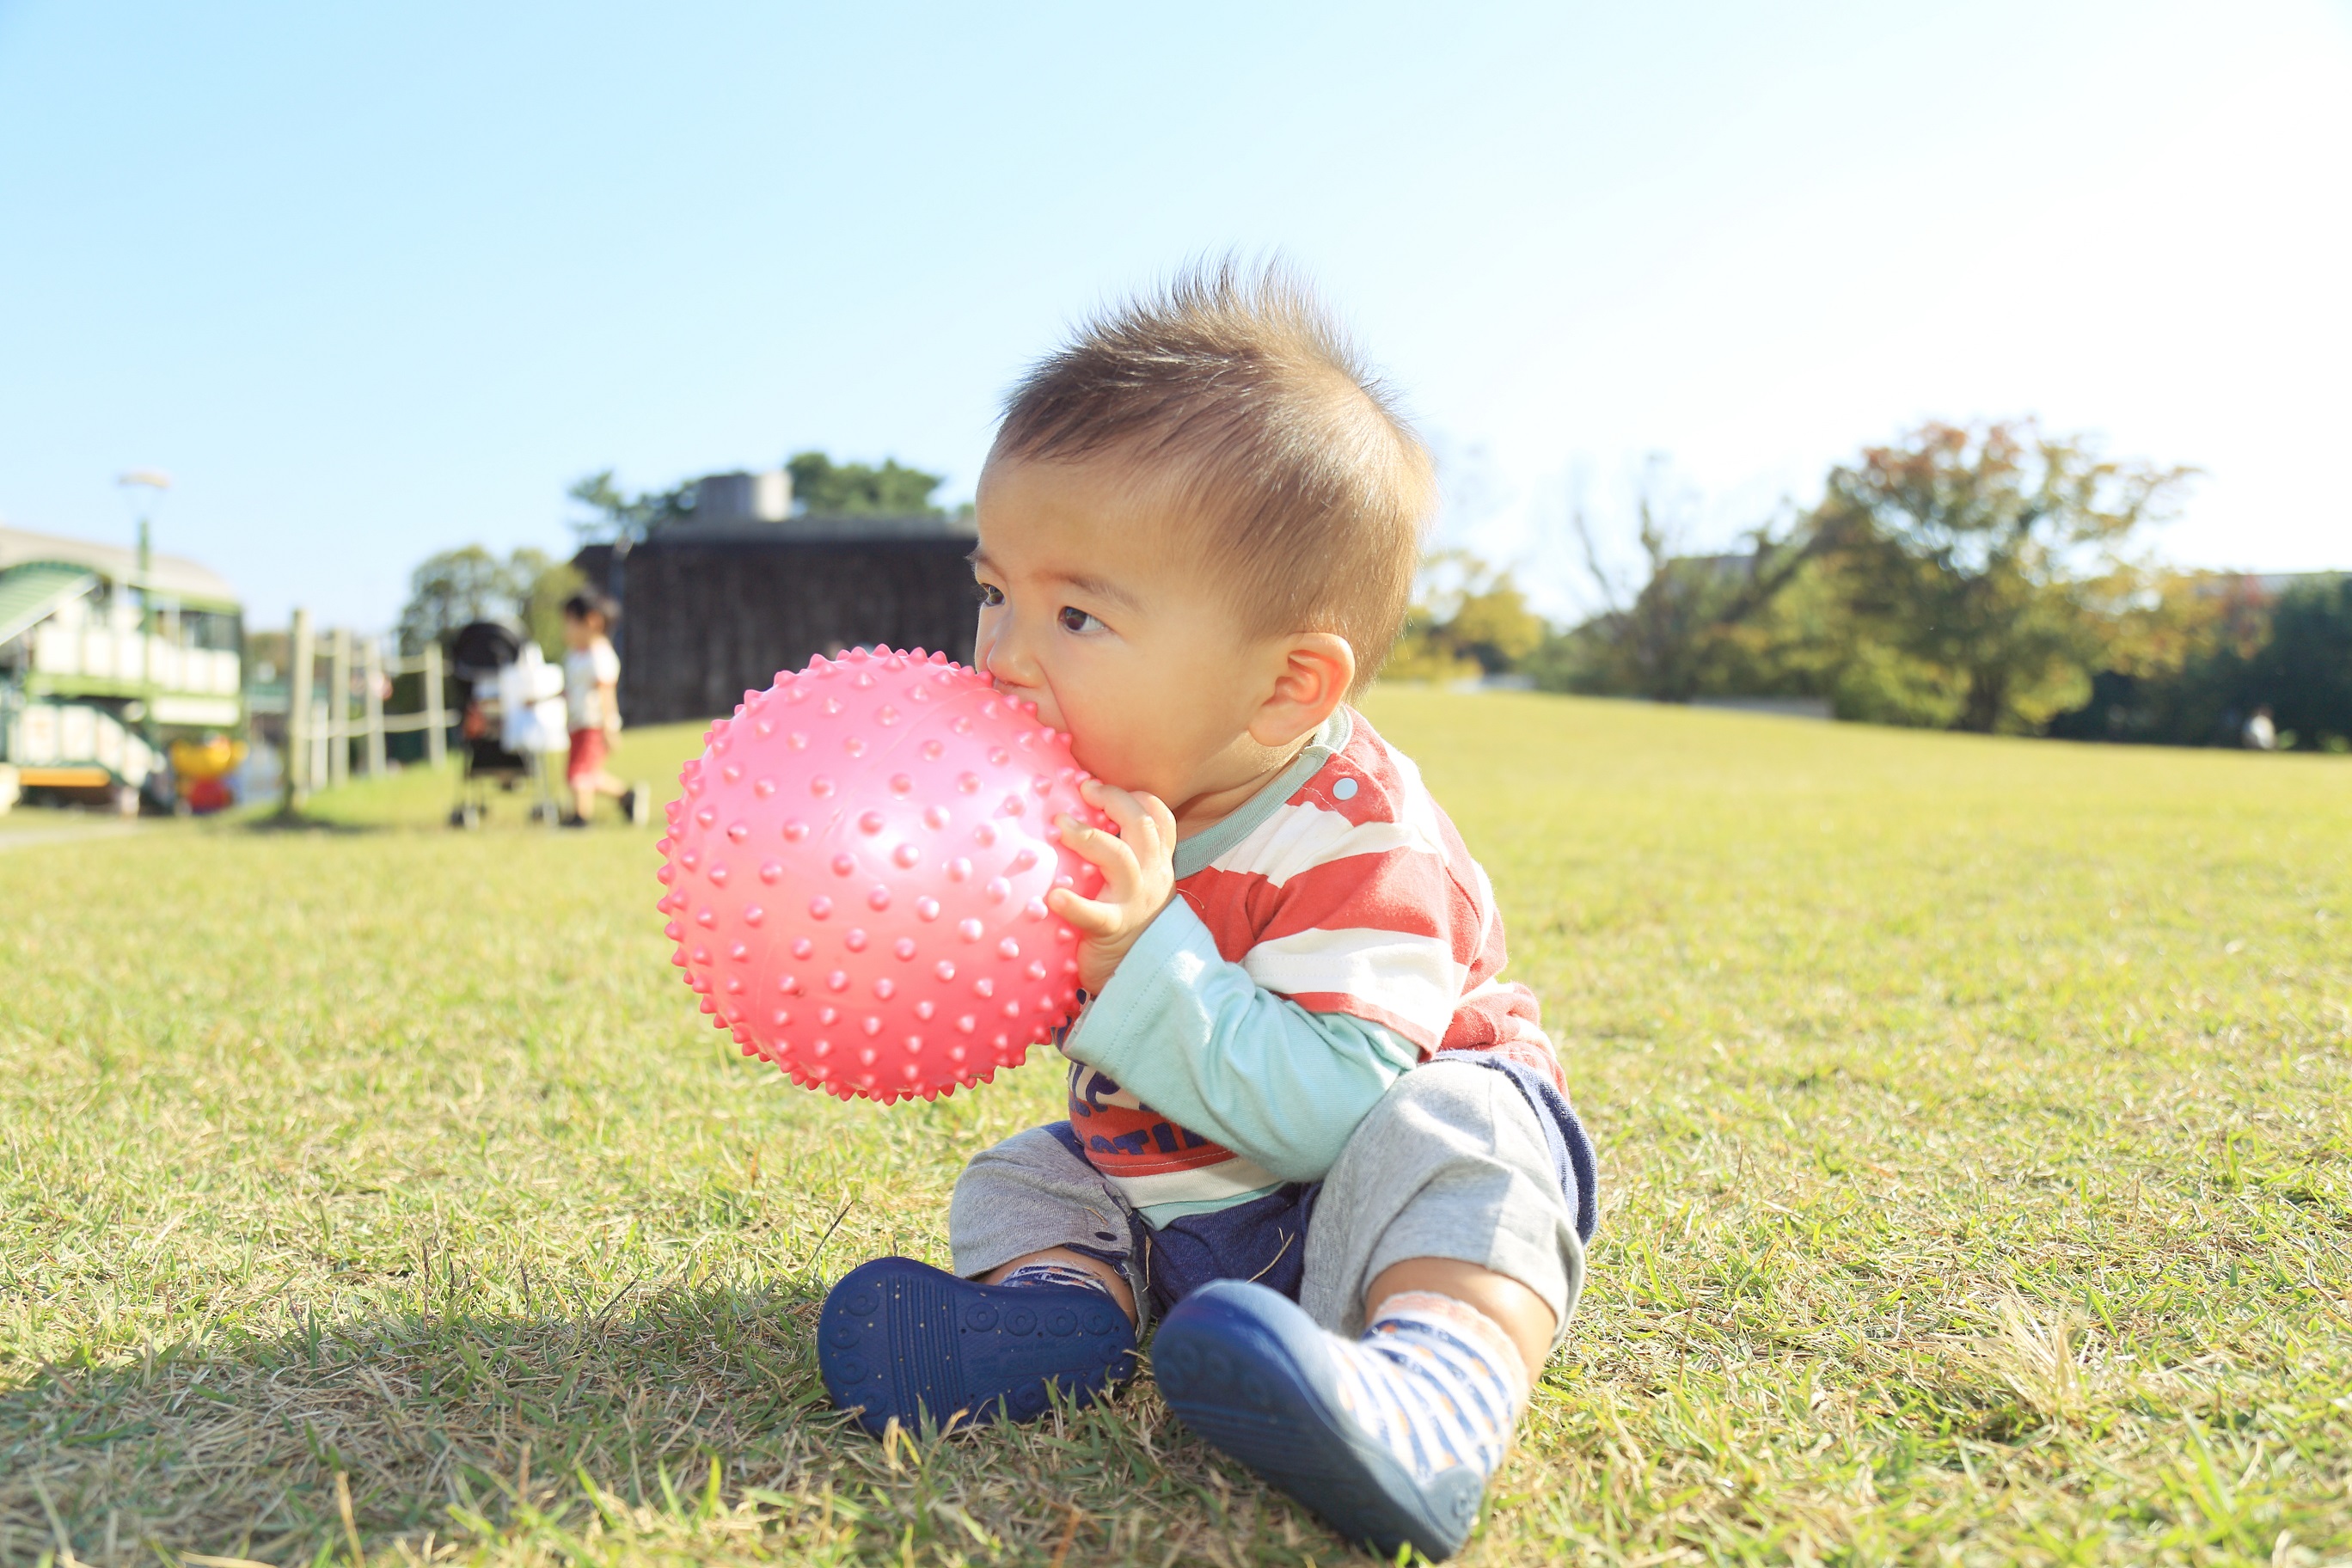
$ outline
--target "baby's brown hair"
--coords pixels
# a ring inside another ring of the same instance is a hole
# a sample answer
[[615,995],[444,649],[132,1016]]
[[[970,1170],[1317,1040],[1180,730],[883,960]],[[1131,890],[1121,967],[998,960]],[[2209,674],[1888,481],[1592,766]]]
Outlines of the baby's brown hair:
[[1392,644],[1409,605],[1424,523],[1435,502],[1434,468],[1427,451],[1311,291],[1276,264],[1245,274],[1230,259],[1184,270],[1160,291],[1106,310],[1083,325],[1071,342],[1036,365],[1011,394],[991,458],[1075,462],[1109,457],[1131,463],[1139,476],[1168,475],[1171,499],[1204,521],[1198,538],[1180,542],[1223,588],[1253,636],[1322,630],[1343,636],[1357,655],[1356,691],[1370,683]]

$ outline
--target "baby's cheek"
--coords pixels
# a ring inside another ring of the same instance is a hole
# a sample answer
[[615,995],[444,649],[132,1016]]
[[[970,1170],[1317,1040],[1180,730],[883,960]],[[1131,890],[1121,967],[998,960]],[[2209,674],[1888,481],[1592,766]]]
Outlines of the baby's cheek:
[[1108,770],[1117,763],[1120,751],[1115,719],[1100,710],[1100,705],[1070,700],[1066,693],[1050,702],[1040,700],[1040,719],[1072,736],[1074,759],[1087,771],[1107,779],[1114,777]]
[[1085,771],[1106,781],[1116,783],[1120,770],[1120,760],[1116,747],[1104,745],[1101,736],[1090,727],[1082,724],[1070,727],[1073,760]]
[[1041,690],[1022,693],[1023,697],[1037,703],[1037,721],[1055,730],[1071,732],[1075,745],[1079,731],[1072,722],[1066,711],[1056,703],[1050,691]]
[[1112,785],[1129,790],[1151,790],[1157,775],[1152,766],[1153,755],[1149,734],[1135,731],[1149,727],[1137,724],[1134,715],[1123,715],[1106,722],[1087,723],[1082,720],[1073,730],[1073,756],[1081,767]]

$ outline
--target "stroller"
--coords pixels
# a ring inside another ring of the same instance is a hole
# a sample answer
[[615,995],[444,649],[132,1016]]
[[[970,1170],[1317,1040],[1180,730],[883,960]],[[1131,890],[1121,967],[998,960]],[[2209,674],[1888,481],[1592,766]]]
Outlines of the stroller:
[[463,694],[458,739],[462,765],[458,794],[448,817],[452,827],[478,828],[486,819],[490,786],[511,795],[528,784],[532,791],[529,820],[551,826],[562,817],[552,758],[568,747],[561,671],[547,665],[539,648],[501,623],[483,621],[468,624],[456,635],[451,652],[451,674]]

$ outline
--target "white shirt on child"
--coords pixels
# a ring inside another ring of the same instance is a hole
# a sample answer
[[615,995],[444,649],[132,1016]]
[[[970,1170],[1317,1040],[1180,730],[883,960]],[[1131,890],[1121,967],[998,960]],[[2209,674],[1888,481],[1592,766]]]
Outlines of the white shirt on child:
[[574,731],[604,728],[605,721],[601,687],[616,683],[621,670],[618,658],[609,640],[600,636],[585,649],[568,649],[563,661],[568,727]]

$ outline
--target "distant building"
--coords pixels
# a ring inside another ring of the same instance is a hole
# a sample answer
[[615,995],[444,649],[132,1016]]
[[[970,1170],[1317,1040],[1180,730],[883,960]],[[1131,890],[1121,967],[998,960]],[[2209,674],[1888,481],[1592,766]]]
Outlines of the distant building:
[[591,545],[573,557],[583,576],[620,600],[621,708],[630,723],[663,722],[726,715],[749,689],[765,689],[780,670],[799,668],[812,657],[857,646],[920,647],[970,658],[977,605],[967,559],[976,536],[969,521],[946,516],[792,516],[788,476],[771,473],[711,476],[697,483],[694,511],[656,525],[646,538],[629,546]]

